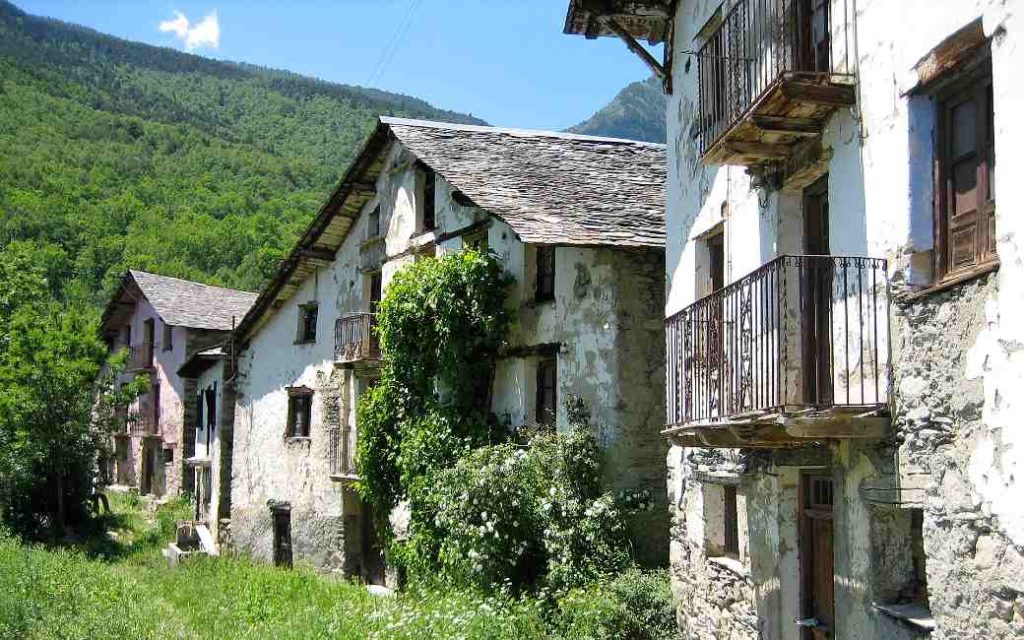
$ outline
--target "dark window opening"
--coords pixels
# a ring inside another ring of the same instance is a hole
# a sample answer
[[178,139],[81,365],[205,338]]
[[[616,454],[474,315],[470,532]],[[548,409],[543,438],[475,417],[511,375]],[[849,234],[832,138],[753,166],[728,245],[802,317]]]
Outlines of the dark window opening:
[[377,272],[370,275],[369,309],[371,313],[376,313],[378,310],[379,304],[382,299],[382,272]]
[[318,310],[318,302],[310,302],[299,307],[299,322],[297,342],[304,343],[312,343],[316,341]]
[[147,319],[144,323],[143,347],[144,349],[144,361],[147,366],[152,366],[154,359],[155,324],[153,319]]
[[310,429],[312,398],[312,391],[304,388],[289,390],[289,397],[286,433],[287,437],[309,437]]
[[367,240],[375,239],[382,235],[381,231],[380,220],[381,214],[380,207],[379,205],[374,208],[368,216],[365,238]]
[[545,358],[537,362],[536,421],[540,425],[554,426],[556,422],[557,402],[557,358]]
[[737,506],[737,486],[727,485],[723,487],[724,509],[723,508],[724,521],[724,540],[723,551],[727,556],[739,557],[738,513]]
[[547,245],[540,245],[536,247],[536,274],[535,301],[546,301],[553,300],[555,295],[555,247]]
[[216,423],[216,392],[215,388],[205,390],[206,412],[206,428],[205,436],[207,449],[210,447]]
[[291,568],[293,563],[290,523],[290,505],[276,504],[271,507],[271,513],[273,529],[273,559],[275,566]]
[[979,267],[987,267],[996,261],[994,170],[995,165],[994,118],[991,67],[991,61],[987,59],[982,66],[972,71],[938,96],[937,189],[936,259],[939,278],[959,275]]
[[151,399],[151,416],[152,424],[150,429],[151,433],[159,433],[160,417],[160,413],[161,409],[160,404],[160,382],[153,382],[150,389]]
[[173,348],[173,326],[166,323],[163,324],[163,334],[162,349],[165,351],[171,351]]
[[436,175],[433,170],[426,166],[421,164],[420,167],[423,173],[422,204],[422,226],[421,231],[429,231],[435,229],[435,205]]
[[170,464],[174,462],[174,450],[171,448],[166,448],[163,450],[164,464]]
[[725,271],[725,234],[722,232],[709,237],[706,242],[709,254],[711,289],[712,292],[719,290],[724,286]]

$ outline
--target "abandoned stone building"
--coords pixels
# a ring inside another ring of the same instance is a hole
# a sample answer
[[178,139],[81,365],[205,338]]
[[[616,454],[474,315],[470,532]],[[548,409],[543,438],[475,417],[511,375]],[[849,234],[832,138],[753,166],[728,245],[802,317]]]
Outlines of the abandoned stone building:
[[231,537],[236,548],[263,559],[286,564],[296,559],[377,583],[385,577],[372,519],[354,491],[357,399],[377,377],[380,356],[372,331],[375,307],[395,272],[418,259],[471,246],[492,251],[515,279],[507,301],[516,318],[510,346],[498,363],[491,408],[511,428],[548,422],[564,430],[568,422],[563,400],[570,395],[582,397],[609,458],[609,481],[615,489],[650,489],[658,506],[634,530],[638,556],[653,564],[667,560],[668,519],[665,504],[663,419],[664,411],[664,146],[573,135],[382,118],[347,173],[238,328],[235,341],[239,348],[234,429]]
[[206,285],[135,270],[126,273],[102,315],[101,331],[111,353],[123,349],[129,350],[126,369],[115,383],[122,384],[139,375],[145,375],[149,382],[148,390],[129,406],[122,409],[119,418],[125,426],[114,435],[114,468],[109,475],[114,484],[138,489],[141,494],[175,494],[182,490],[192,491],[192,473],[185,460],[193,455],[194,432],[185,425],[193,425],[191,413],[194,384],[178,375],[178,369],[192,354],[228,339],[235,322],[242,318],[256,298],[256,294]]
[[[566,33],[619,37],[660,76],[668,93],[667,318],[667,427],[673,588],[684,638],[774,639],[1024,638],[1024,510],[1020,472],[1024,454],[1024,281],[1022,195],[1012,187],[1021,152],[1021,6],[1017,0],[646,0],[570,1]],[[659,57],[638,42],[664,45]]]

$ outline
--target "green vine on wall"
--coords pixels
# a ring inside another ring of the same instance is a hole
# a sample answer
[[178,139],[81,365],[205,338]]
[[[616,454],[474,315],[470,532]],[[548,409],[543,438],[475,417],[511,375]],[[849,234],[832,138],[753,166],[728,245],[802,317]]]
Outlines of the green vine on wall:
[[384,517],[436,468],[449,467],[465,453],[498,438],[498,429],[488,410],[496,357],[508,335],[511,317],[504,305],[511,280],[494,256],[471,250],[420,260],[400,270],[392,279],[379,306],[376,328],[383,356],[380,381],[359,400],[358,411],[359,434],[356,463],[360,471],[359,493]]

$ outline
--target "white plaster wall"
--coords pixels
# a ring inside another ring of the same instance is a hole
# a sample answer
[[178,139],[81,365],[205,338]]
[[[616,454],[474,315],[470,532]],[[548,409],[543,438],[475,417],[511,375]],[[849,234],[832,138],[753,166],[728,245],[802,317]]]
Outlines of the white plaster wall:
[[[922,284],[921,262],[909,253],[930,250],[932,229],[931,154],[934,119],[926,99],[903,96],[917,82],[913,66],[943,39],[980,16],[987,35],[997,34],[992,43],[997,159],[996,163],[998,252],[1002,260],[997,291],[988,304],[989,327],[970,348],[973,358],[963,377],[984,380],[986,397],[984,417],[991,434],[976,443],[969,475],[978,497],[1000,520],[1015,543],[1024,545],[1024,503],[1016,498],[1024,448],[1024,431],[1013,427],[1024,417],[1021,395],[1013,392],[1024,384],[1024,350],[1020,327],[1024,327],[1024,262],[1019,239],[1024,228],[1019,190],[1009,188],[1023,163],[1017,115],[1024,109],[1024,84],[1019,81],[1021,63],[1019,2],[1012,0],[903,0],[858,0],[856,8],[860,103],[856,110],[839,110],[827,124],[822,143],[832,154],[829,168],[830,238],[833,253],[886,257],[895,280]],[[695,249],[690,242],[718,221],[723,201],[727,203],[732,225],[727,228],[727,281],[734,280],[781,251],[792,251],[800,227],[785,232],[786,220],[774,196],[761,211],[742,168],[701,165],[689,133],[696,114],[696,62],[682,51],[693,47],[696,33],[721,3],[705,0],[680,2],[675,25],[674,91],[666,114],[669,137],[669,184],[667,270],[670,285],[665,314],[670,315],[696,299]],[[774,219],[783,223],[779,234]]]

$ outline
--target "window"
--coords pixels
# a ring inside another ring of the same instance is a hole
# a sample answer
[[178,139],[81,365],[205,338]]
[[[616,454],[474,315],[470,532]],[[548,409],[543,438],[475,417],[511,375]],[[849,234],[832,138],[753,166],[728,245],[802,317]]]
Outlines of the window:
[[539,360],[537,366],[536,401],[536,423],[553,427],[556,423],[557,399],[557,359],[552,357]]
[[271,510],[273,541],[273,561],[275,566],[291,568],[293,561],[292,554],[290,504],[273,501],[270,508]]
[[553,300],[555,295],[555,247],[547,245],[538,245],[536,248],[536,266],[535,301],[546,301]]
[[297,335],[297,343],[312,343],[316,341],[318,306],[318,302],[310,302],[299,306],[299,319]]
[[377,272],[369,275],[369,309],[371,313],[376,313],[378,310],[379,304],[382,299],[382,272]]
[[366,240],[371,240],[381,236],[380,217],[380,207],[378,204],[368,216],[365,237]]
[[311,411],[313,390],[303,387],[289,389],[288,410],[286,436],[290,438],[308,438],[310,434]]
[[170,464],[174,462],[174,452],[173,448],[163,448],[163,459],[165,464]]
[[146,366],[152,366],[154,357],[155,324],[153,318],[144,321],[143,330],[144,328],[143,342],[144,356],[144,362]]
[[937,273],[943,278],[960,275],[975,268],[988,266],[996,262],[994,170],[995,166],[993,102],[991,64],[990,58],[937,96],[939,137],[937,141],[936,246]]
[[209,448],[216,425],[216,387],[205,390],[206,416],[205,443],[208,450]]
[[163,334],[162,347],[164,351],[171,351],[173,348],[173,326],[166,323],[163,324]]
[[703,503],[705,526],[705,544],[706,554],[710,557],[728,557],[739,559],[740,555],[738,492],[736,484],[723,484],[715,482],[708,482],[703,485]]
[[435,229],[435,199],[436,177],[434,171],[424,164],[419,163],[418,167],[422,173],[423,180],[422,185],[422,193],[421,226],[420,231],[429,231]]

